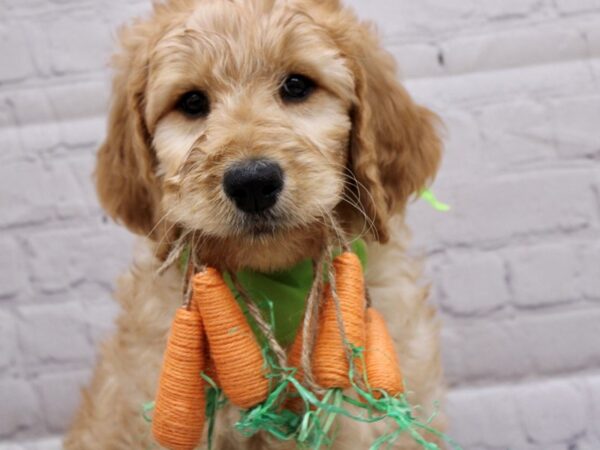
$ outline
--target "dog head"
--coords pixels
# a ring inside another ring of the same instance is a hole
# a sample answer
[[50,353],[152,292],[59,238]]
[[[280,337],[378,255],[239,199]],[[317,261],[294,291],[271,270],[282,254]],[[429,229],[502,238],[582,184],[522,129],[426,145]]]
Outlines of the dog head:
[[97,186],[103,208],[133,231],[160,239],[166,224],[192,230],[202,237],[214,260],[229,258],[226,265],[276,269],[311,255],[323,237],[323,232],[335,214],[350,233],[366,231],[382,243],[388,239],[387,221],[391,214],[401,213],[411,196],[421,191],[435,174],[440,156],[440,142],[435,130],[436,117],[428,110],[415,104],[397,80],[393,58],[381,48],[374,33],[336,0],[172,0],[156,6],[151,18],[136,22],[121,34],[122,51],[115,59],[117,71],[107,139],[98,153]]

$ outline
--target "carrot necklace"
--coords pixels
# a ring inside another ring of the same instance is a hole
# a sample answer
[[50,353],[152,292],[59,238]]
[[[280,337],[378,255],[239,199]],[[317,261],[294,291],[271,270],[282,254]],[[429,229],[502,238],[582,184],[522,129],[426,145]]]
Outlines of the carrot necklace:
[[359,239],[337,252],[328,247],[318,261],[304,261],[289,271],[271,274],[263,274],[244,271],[234,274],[195,265],[188,245],[186,253],[189,283],[185,304],[176,313],[169,336],[155,400],[145,408],[147,413],[152,410],[152,432],[157,443],[170,450],[192,450],[200,446],[207,422],[206,443],[211,448],[214,421],[221,408],[227,401],[243,411],[235,429],[247,436],[262,432],[284,441],[295,441],[299,448],[316,449],[331,447],[335,439],[336,417],[340,416],[366,423],[387,422],[386,431],[372,443],[370,449],[388,448],[404,434],[408,434],[425,449],[436,450],[440,447],[424,438],[424,434],[432,434],[459,448],[453,441],[416,417],[415,408],[409,404],[392,339],[383,318],[371,304],[365,285],[363,271],[366,261],[366,245]]

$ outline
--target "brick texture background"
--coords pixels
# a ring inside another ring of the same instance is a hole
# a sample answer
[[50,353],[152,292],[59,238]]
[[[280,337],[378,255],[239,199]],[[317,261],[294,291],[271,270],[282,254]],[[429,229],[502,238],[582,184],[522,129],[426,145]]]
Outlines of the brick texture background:
[[[415,231],[414,251],[428,256],[427,274],[434,283],[433,301],[438,305],[444,320],[443,339],[453,436],[468,450],[600,450],[600,0],[352,0],[361,16],[378,22],[387,46],[398,58],[408,88],[417,99],[440,113],[447,126],[446,160],[435,187],[439,196],[454,205],[451,214],[438,214],[420,201],[410,208],[409,219]],[[110,299],[115,277],[128,265],[132,237],[106,219],[99,209],[90,179],[96,149],[103,136],[110,77],[106,65],[118,24],[150,8],[147,0],[0,0],[0,449],[54,450],[78,400],[78,388],[89,376],[96,345],[110,329],[115,309]]]

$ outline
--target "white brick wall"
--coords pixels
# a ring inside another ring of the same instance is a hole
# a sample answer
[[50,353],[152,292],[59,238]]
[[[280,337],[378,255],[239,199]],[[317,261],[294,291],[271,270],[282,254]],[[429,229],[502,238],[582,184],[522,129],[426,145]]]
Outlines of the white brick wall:
[[[361,15],[379,23],[389,49],[398,57],[408,87],[418,100],[439,112],[448,126],[446,161],[436,184],[437,194],[454,206],[452,213],[443,215],[418,202],[409,211],[416,238],[415,251],[428,255],[428,273],[434,284],[434,298],[444,317],[444,357],[451,393],[449,399],[453,436],[469,450],[600,450],[600,0],[351,0]],[[128,265],[131,237],[102,217],[90,181],[95,149],[102,138],[109,87],[106,65],[118,24],[150,7],[146,0],[0,0],[0,449],[56,449],[60,444],[48,438],[64,430],[77,400],[78,388],[88,378],[96,345],[109,330],[114,311],[109,295],[116,275]]]

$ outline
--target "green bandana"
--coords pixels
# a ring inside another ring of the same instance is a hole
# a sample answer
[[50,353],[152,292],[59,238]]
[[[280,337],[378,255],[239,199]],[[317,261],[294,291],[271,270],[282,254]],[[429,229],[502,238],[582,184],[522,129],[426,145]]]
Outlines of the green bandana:
[[[275,337],[282,346],[287,346],[292,343],[303,316],[307,297],[313,282],[313,263],[310,258],[302,261],[292,268],[284,271],[265,273],[248,270],[242,270],[236,274],[239,281],[261,310],[265,318],[273,317]],[[359,239],[352,243],[352,249],[360,259],[364,270],[367,262],[367,254],[365,241]],[[237,293],[230,279],[227,275],[225,279],[233,293]]]

